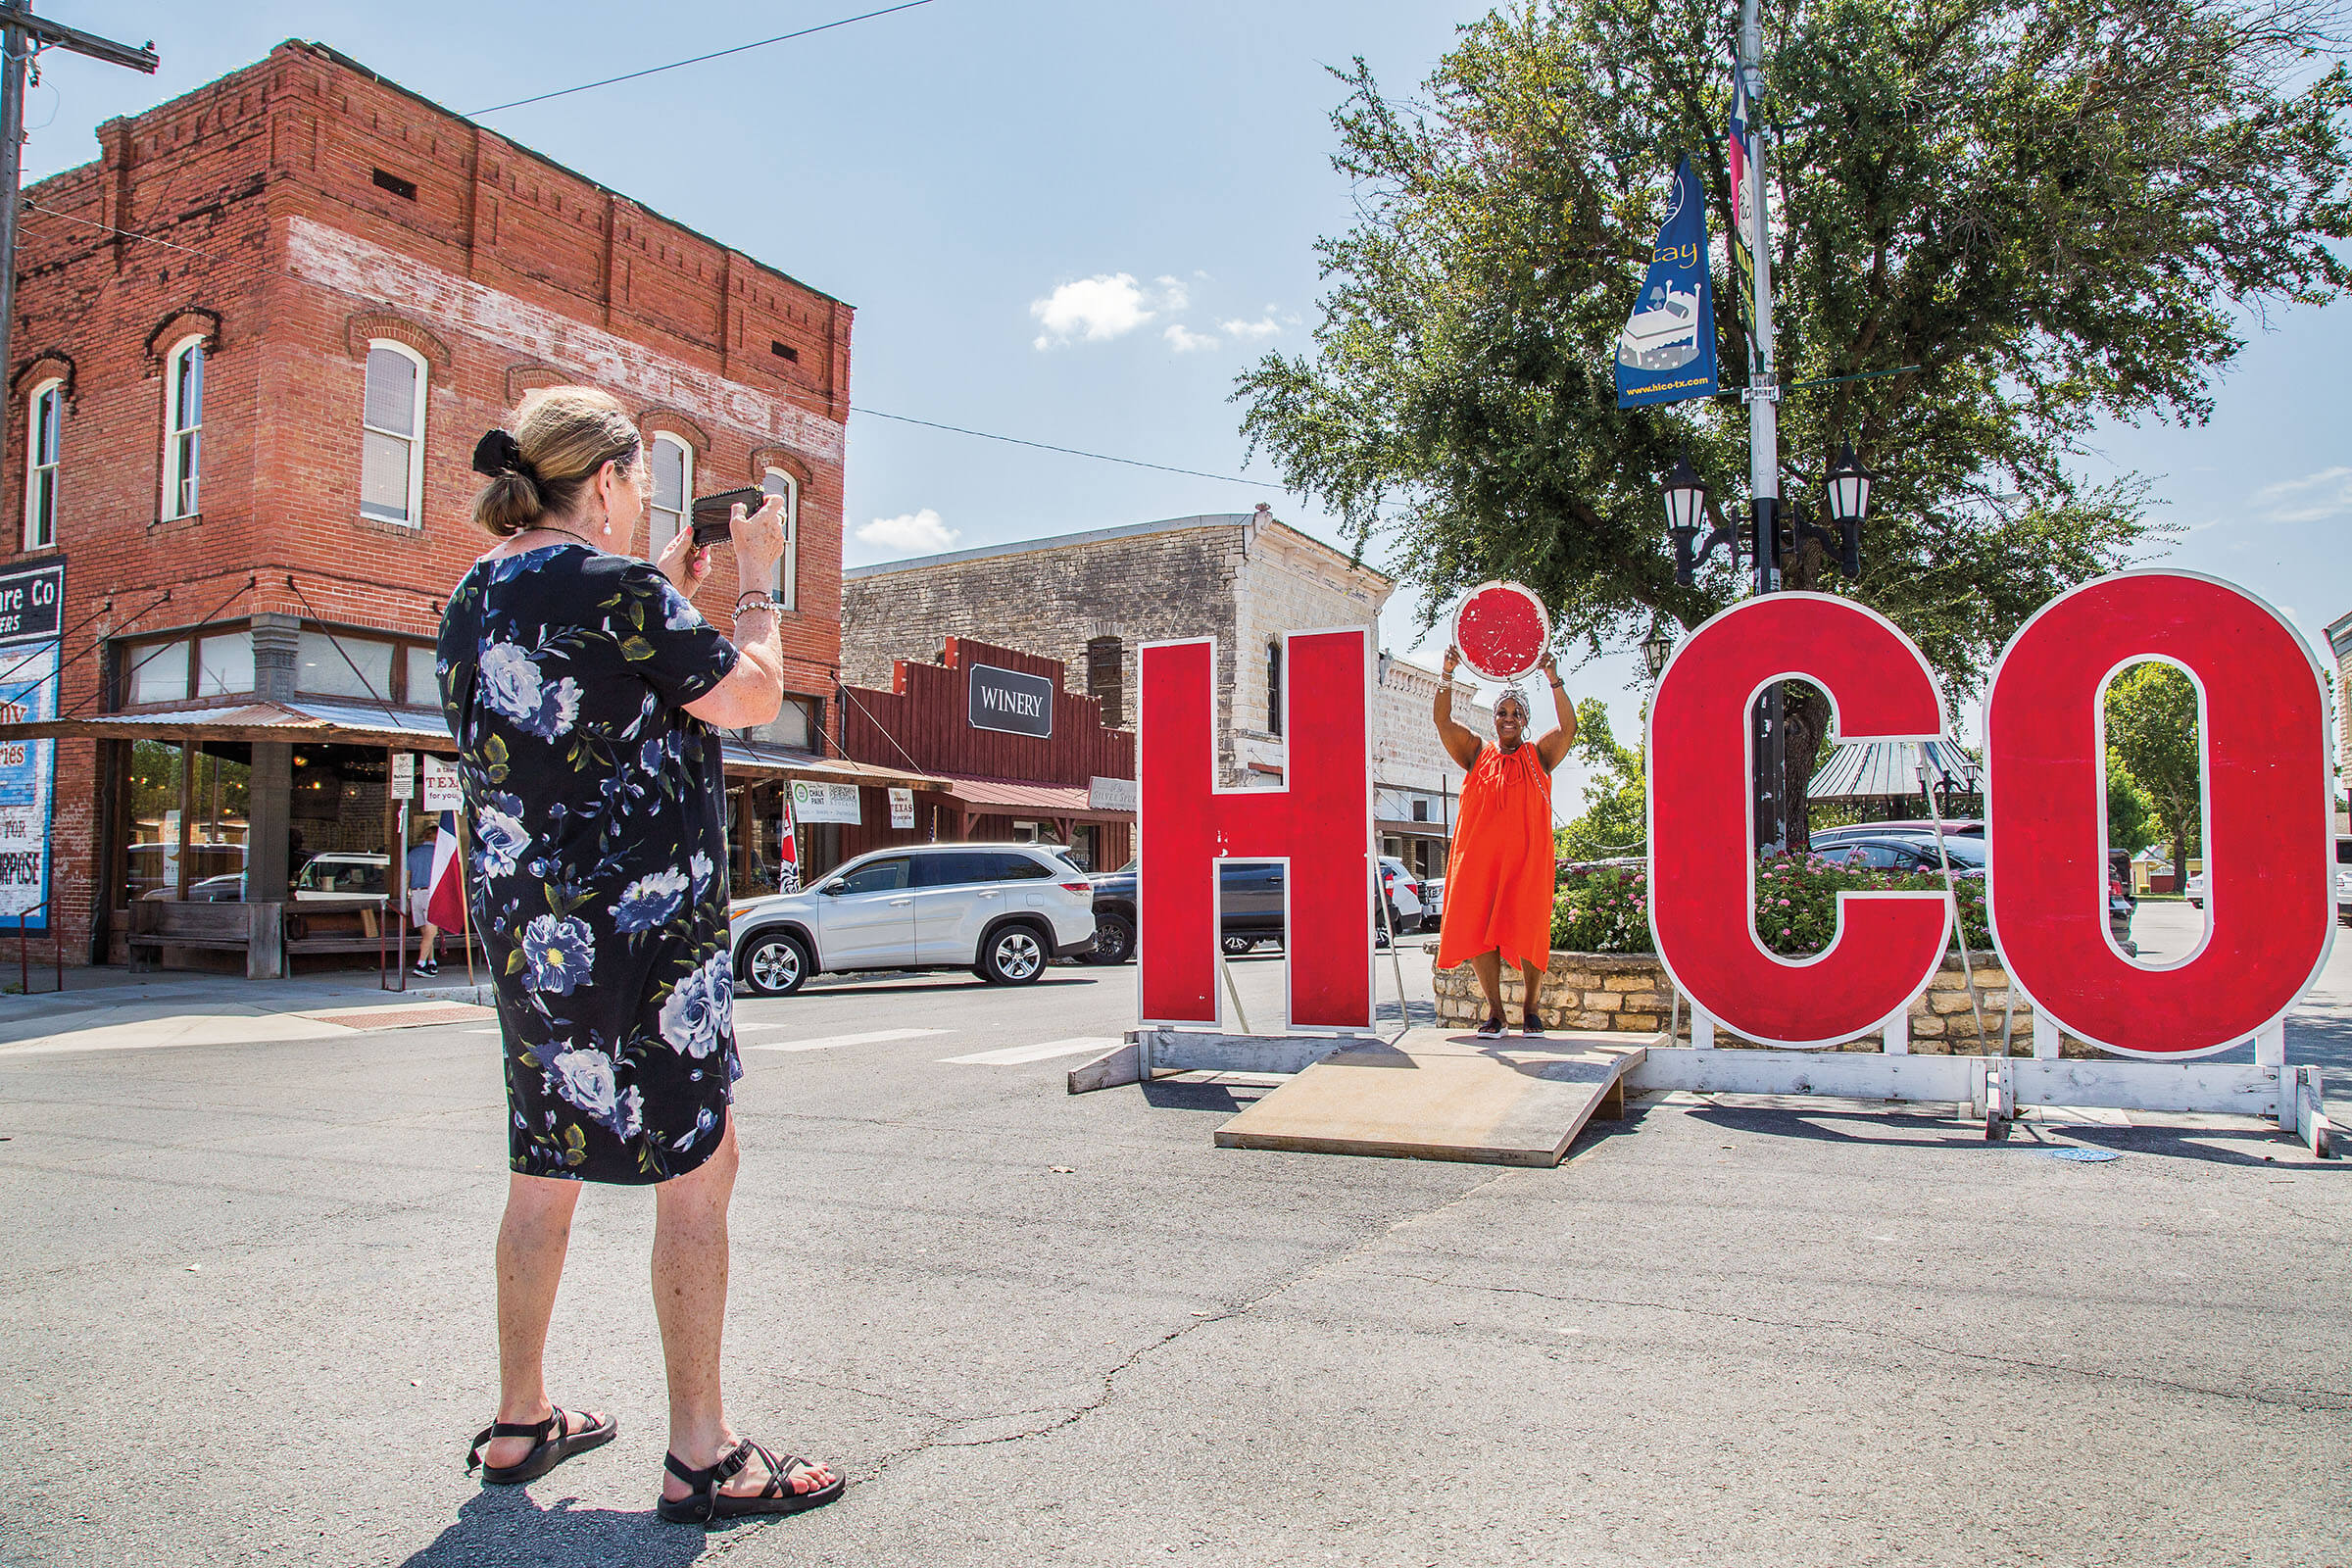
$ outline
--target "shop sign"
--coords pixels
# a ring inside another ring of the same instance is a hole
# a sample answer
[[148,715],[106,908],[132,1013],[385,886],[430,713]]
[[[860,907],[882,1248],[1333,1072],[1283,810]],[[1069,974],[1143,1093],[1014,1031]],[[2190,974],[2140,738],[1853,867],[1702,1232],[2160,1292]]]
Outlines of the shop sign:
[[[55,754],[54,740],[0,742],[0,917],[9,929],[48,930]],[[0,723],[33,722],[57,717],[64,563],[56,562],[0,572]]]
[[793,780],[792,785],[793,814],[799,823],[832,823],[848,825],[861,825],[860,793],[858,785],[824,781]]
[[1044,677],[985,664],[969,666],[967,712],[970,727],[1046,739],[1052,737],[1054,683]]
[[889,789],[891,815],[891,825],[893,829],[912,829],[915,825],[912,788],[894,788]]
[[448,759],[428,754],[422,758],[422,808],[428,812],[463,809],[463,804],[456,763]]
[[1138,808],[1141,797],[1137,780],[1098,776],[1089,779],[1089,808],[1094,810],[1134,812]]
[[409,801],[415,799],[415,760],[413,754],[395,753],[390,757],[389,798],[396,801]]

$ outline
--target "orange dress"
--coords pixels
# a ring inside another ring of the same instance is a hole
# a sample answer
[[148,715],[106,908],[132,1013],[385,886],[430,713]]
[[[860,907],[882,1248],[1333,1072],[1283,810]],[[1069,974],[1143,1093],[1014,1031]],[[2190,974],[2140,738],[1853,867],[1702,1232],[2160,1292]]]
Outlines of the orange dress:
[[1551,780],[1531,741],[1508,752],[1487,743],[1462,784],[1459,816],[1445,886],[1438,968],[1446,968],[1497,949],[1505,966],[1528,963],[1547,965],[1555,889],[1555,841],[1552,834]]

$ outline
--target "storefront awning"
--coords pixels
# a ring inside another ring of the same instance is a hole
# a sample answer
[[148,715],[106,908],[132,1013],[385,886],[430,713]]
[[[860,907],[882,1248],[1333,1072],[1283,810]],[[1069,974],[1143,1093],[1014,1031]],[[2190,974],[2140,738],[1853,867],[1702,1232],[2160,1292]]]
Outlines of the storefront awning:
[[[1806,795],[1812,801],[1860,800],[1918,797],[1922,787],[1918,771],[1919,742],[1868,741],[1841,744],[1812,776]],[[1932,776],[1940,790],[1974,794],[1981,788],[1979,764],[1948,737],[1924,743]]]
[[949,773],[943,775],[942,787],[976,814],[996,815],[1017,813],[1084,821],[1126,822],[1135,820],[1135,811],[1101,809],[1092,807],[1089,787],[1081,785],[1064,785]]
[[[458,750],[440,711],[304,699],[294,702],[269,700],[145,712],[102,714],[0,725],[0,740],[73,739],[150,740],[175,744],[191,734],[204,741],[335,743],[450,754]],[[778,780],[794,778],[937,791],[949,789],[947,780],[911,771],[820,757],[787,748],[722,736],[722,760],[729,779]]]

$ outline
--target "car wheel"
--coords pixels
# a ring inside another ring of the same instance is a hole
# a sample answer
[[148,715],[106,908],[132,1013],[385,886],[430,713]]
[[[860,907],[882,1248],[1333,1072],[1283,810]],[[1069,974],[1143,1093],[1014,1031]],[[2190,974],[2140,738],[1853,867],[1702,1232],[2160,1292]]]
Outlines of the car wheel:
[[995,984],[1015,985],[1032,983],[1042,974],[1050,956],[1034,928],[1024,924],[1004,926],[988,940],[978,969],[983,979]]
[[802,989],[814,966],[807,948],[800,939],[786,932],[769,932],[755,936],[742,949],[735,967],[737,979],[753,994],[763,996],[789,996]]
[[1135,951],[1135,933],[1133,925],[1123,916],[1112,912],[1097,916],[1096,947],[1087,956],[1088,963],[1105,966],[1123,964],[1131,960]]
[[1254,949],[1256,943],[1254,939],[1239,936],[1227,936],[1221,939],[1222,952],[1228,956],[1240,956],[1246,955]]

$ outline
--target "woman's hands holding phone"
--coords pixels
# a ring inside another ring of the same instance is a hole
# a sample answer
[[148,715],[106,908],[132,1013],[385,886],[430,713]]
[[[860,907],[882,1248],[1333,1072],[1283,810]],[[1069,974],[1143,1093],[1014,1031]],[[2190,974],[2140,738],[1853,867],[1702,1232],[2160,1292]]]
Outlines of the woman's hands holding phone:
[[655,564],[680,594],[692,602],[709,574],[710,550],[707,547],[695,547],[690,529],[680,529],[657,557]]
[[787,499],[779,494],[767,497],[757,511],[747,516],[740,505],[730,509],[731,534],[742,591],[749,592],[767,589],[774,579],[774,569],[785,549],[784,511]]

